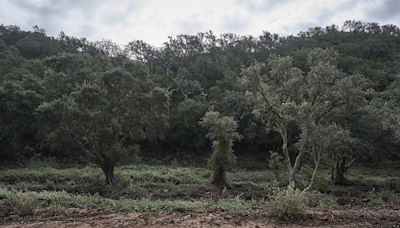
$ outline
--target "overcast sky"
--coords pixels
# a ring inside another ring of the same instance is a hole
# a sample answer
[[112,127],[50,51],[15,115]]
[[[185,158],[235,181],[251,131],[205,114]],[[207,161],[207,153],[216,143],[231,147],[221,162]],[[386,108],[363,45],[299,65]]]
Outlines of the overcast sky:
[[217,34],[229,32],[240,34],[260,35],[264,30],[282,35],[294,34],[313,26],[325,26],[333,23],[341,25],[345,20],[349,19],[400,25],[400,0],[140,0],[0,0],[1,9],[0,16],[0,24],[17,25],[24,29],[30,29],[35,25],[44,28],[48,34],[56,36],[62,31],[69,35],[88,38],[90,40],[110,39],[120,44],[124,44],[133,40],[142,40],[157,46],[168,40],[168,36],[180,34],[193,34],[198,32],[211,30]]

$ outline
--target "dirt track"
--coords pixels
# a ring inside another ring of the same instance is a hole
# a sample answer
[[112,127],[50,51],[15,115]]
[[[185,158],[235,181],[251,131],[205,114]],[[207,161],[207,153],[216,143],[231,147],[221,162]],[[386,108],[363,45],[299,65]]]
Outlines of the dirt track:
[[71,210],[70,216],[48,217],[33,217],[23,221],[15,221],[5,224],[4,227],[40,227],[49,228],[56,227],[60,228],[65,227],[160,227],[400,227],[400,208],[383,209],[375,208],[364,208],[362,209],[336,210],[309,210],[306,219],[296,224],[286,224],[278,223],[261,213],[248,215],[237,215],[213,211],[200,213],[171,213],[167,214],[145,213],[107,213],[109,214]]

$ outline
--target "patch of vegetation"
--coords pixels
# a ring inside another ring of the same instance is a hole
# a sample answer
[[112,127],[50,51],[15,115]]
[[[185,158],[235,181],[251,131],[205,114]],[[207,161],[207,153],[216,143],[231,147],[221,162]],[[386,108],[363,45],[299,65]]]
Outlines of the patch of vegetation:
[[296,220],[301,219],[305,216],[307,205],[307,198],[299,189],[295,189],[293,186],[289,186],[286,188],[279,188],[275,191],[267,205],[267,210],[270,215],[280,220],[285,221],[292,221]]
[[366,196],[366,199],[370,205],[375,206],[381,206],[390,204],[395,205],[399,205],[400,203],[400,195],[391,190],[385,189],[380,191],[376,191],[374,188],[373,190],[368,192]]
[[338,203],[337,205],[337,200],[331,195],[329,195],[322,193],[318,191],[308,191],[304,193],[307,198],[308,203],[306,204],[310,207],[314,207],[326,209],[334,209],[339,207]]
[[[319,172],[314,178],[313,184],[311,188],[311,189],[320,191],[321,192],[327,192],[331,183],[331,182],[330,178],[326,172]],[[300,173],[300,177],[297,184],[299,188],[306,188],[309,184],[310,180],[312,177],[314,169],[310,166],[308,165],[304,165],[301,170]]]
[[120,212],[175,212],[195,212],[204,211],[210,209],[216,209],[231,212],[245,212],[249,210],[262,207],[255,201],[245,201],[238,198],[228,199],[223,199],[218,201],[198,200],[154,200],[147,198],[138,199],[122,198],[115,200],[102,197],[98,195],[78,195],[65,192],[51,192],[47,191],[37,192],[17,192],[1,188],[0,191],[0,197],[1,201],[11,201],[13,209],[18,215],[27,215],[32,212],[34,208],[39,207],[43,209],[58,207],[66,208],[70,207],[79,208],[88,208],[97,209]]
[[13,192],[15,193],[7,194],[6,200],[7,199],[11,207],[13,213],[19,216],[23,216],[32,214],[37,206],[37,204],[36,200],[32,194],[19,192]]

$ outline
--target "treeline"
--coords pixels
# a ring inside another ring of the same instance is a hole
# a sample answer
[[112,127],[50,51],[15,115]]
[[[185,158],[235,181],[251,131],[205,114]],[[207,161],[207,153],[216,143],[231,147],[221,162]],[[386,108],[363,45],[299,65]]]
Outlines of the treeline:
[[266,32],[259,37],[224,34],[217,36],[210,32],[172,37],[160,47],[154,47],[142,41],[133,41],[122,47],[108,40],[93,42],[68,36],[61,32],[57,38],[47,36],[45,30],[36,26],[32,31],[23,31],[17,26],[0,26],[0,160],[4,164],[20,164],[34,157],[54,157],[67,161],[92,161],[102,168],[110,184],[114,182],[113,170],[116,164],[132,162],[140,155],[175,156],[180,151],[199,156],[209,156],[210,144],[206,136],[215,142],[211,165],[223,173],[228,164],[233,164],[232,150],[233,140],[240,139],[233,148],[238,151],[257,151],[285,163],[289,173],[289,182],[293,181],[300,166],[305,162],[315,163],[316,171],[322,156],[332,162],[338,183],[343,182],[344,173],[355,162],[368,160],[399,159],[400,61],[400,29],[396,26],[347,20],[342,27],[334,25],[312,28],[295,36],[282,37]]

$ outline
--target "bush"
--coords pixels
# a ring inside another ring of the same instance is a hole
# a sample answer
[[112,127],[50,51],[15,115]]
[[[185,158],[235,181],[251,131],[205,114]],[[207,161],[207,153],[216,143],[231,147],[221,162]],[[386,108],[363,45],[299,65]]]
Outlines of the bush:
[[276,152],[271,152],[269,157],[269,161],[268,166],[272,171],[273,169],[274,176],[276,180],[277,181],[286,180],[282,175],[282,174],[286,174],[285,169],[286,171],[286,166],[284,162],[284,158]]
[[244,213],[249,210],[257,208],[258,206],[257,202],[254,200],[242,200],[238,195],[234,198],[221,199],[215,204],[215,208],[220,210],[233,212],[240,213]]
[[117,179],[118,184],[125,188],[126,188],[132,185],[133,182],[131,177],[128,175],[126,175],[118,173],[116,176],[116,181]]
[[25,193],[19,192],[14,194],[9,197],[9,202],[12,209],[15,214],[20,215],[27,215],[32,214],[37,205],[37,203],[35,199],[32,195]]
[[309,203],[307,203],[309,207],[316,207],[326,209],[333,209],[338,208],[337,200],[334,197],[330,196],[329,196],[318,191],[307,191],[305,194],[307,198],[308,202]]
[[303,194],[302,194],[300,190],[290,186],[289,187],[275,190],[274,195],[271,196],[271,200],[268,205],[268,211],[270,215],[280,220],[285,221],[291,221],[303,218],[305,214],[305,212],[307,205],[307,197]]
[[[316,174],[313,185],[311,189],[317,190],[321,192],[327,192],[329,188],[330,182],[330,181],[329,177],[322,175],[321,171]],[[300,173],[301,178],[300,180],[299,187],[304,188],[308,186],[312,177],[313,172],[314,168],[308,165],[304,165],[301,170]]]
[[373,190],[368,192],[366,198],[369,203],[370,204],[374,206],[382,206],[386,204],[396,204],[394,205],[400,204],[400,196],[393,191],[391,190],[385,190],[377,192],[374,188]]

